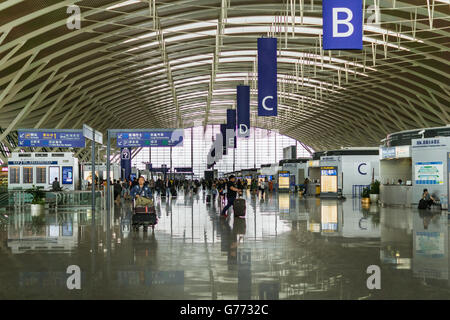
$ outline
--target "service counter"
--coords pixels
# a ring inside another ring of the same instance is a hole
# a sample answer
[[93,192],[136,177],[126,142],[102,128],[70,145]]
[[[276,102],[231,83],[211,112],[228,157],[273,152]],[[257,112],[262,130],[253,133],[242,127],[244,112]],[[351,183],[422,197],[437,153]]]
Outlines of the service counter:
[[387,205],[411,207],[413,201],[412,196],[412,191],[413,187],[405,185],[385,185],[380,185],[380,201],[383,206]]

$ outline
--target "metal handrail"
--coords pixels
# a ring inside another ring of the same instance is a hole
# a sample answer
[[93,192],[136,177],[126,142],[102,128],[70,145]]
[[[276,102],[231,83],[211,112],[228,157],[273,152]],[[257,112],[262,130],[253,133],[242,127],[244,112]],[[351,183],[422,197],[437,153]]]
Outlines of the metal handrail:
[[[46,195],[46,203],[57,208],[60,206],[91,206],[92,200],[92,195],[91,191],[69,190],[71,191],[45,191]],[[24,190],[9,190],[7,194],[8,194],[8,203],[13,205],[15,207],[22,207],[31,202],[30,196],[27,196],[27,192]],[[102,209],[106,209],[106,191],[100,190],[95,192],[96,200],[96,206]]]

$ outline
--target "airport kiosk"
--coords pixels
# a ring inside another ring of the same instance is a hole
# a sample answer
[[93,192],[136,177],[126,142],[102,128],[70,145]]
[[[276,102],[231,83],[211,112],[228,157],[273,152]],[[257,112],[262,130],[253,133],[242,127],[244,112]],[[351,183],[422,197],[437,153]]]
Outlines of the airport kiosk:
[[449,176],[450,148],[450,137],[433,137],[435,138],[413,139],[411,148],[412,152],[412,164],[413,168],[412,173],[413,186],[412,193],[412,201],[413,205],[418,204],[424,189],[428,189],[429,193],[436,199],[440,201],[442,209],[448,209]]
[[[395,205],[410,206],[412,202],[412,170],[411,145],[401,145],[403,146],[380,147],[380,201],[382,205]],[[398,180],[402,180],[402,184],[399,184]]]
[[[381,174],[380,199],[383,204],[396,204],[416,207],[421,197],[423,189],[427,189],[435,198],[439,199],[442,209],[448,209],[448,203],[449,181],[448,176],[450,144],[450,126],[437,127],[407,130],[389,134],[382,142],[380,149],[380,169]],[[402,185],[397,184],[398,179],[402,179]]]
[[42,187],[46,190],[51,190],[53,181],[57,178],[62,188],[68,190],[79,190],[79,169],[78,160],[72,153],[52,152],[43,152],[39,153],[27,152],[23,153],[17,152],[13,152],[8,160],[8,172],[9,176],[8,187],[9,190],[19,190],[30,189],[33,185],[37,187]]
[[319,195],[320,193],[320,180],[321,176],[320,165],[320,157],[317,159],[313,160],[309,160],[307,163],[307,176],[309,180],[309,183],[307,191],[307,195]]
[[[321,197],[325,192],[325,196],[337,196],[337,193],[347,196],[359,197],[359,193],[362,188],[370,185],[373,180],[379,180],[379,167],[380,163],[379,154],[379,148],[365,147],[359,148],[347,148],[336,150],[327,151],[320,157],[321,175]],[[335,178],[331,178],[334,174],[337,179],[337,192],[334,186]],[[330,189],[326,192],[322,189],[326,184]],[[325,185],[323,181],[324,176],[327,181]]]

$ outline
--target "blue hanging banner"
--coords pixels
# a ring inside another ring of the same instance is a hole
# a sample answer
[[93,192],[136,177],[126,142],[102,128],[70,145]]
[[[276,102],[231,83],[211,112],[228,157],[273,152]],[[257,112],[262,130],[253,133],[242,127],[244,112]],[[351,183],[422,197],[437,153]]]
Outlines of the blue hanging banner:
[[[222,153],[223,155],[227,155],[226,135],[227,124],[220,124],[220,132],[222,136],[222,143],[223,149]],[[218,152],[218,150],[215,151]]]
[[236,148],[237,146],[236,131],[237,124],[236,126],[236,110],[232,109],[228,109],[227,112],[227,123],[226,130],[227,128],[226,144],[228,148]]
[[131,171],[131,148],[122,148],[121,151],[121,176],[122,180],[129,179],[130,179]]
[[238,137],[250,137],[250,86],[240,85],[237,88],[237,117]]
[[277,38],[259,38],[258,41],[258,116],[277,116]]
[[363,46],[363,21],[362,17],[363,13],[363,8],[362,0],[322,0],[323,32],[323,50],[345,50],[347,49],[362,50]]

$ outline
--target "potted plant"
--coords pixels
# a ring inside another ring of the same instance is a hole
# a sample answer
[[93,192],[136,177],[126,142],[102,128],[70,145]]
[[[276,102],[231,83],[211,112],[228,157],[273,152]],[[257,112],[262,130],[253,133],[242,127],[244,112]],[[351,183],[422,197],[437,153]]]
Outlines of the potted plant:
[[380,190],[380,182],[377,180],[375,180],[375,181],[371,183],[370,190],[370,199],[372,203],[377,203],[379,198]]
[[370,205],[370,191],[369,187],[365,187],[367,188],[364,188],[361,194],[361,200],[363,205]]
[[31,212],[32,216],[40,215],[44,210],[45,206],[45,193],[42,187],[37,187],[33,185],[31,189],[26,190],[27,193],[32,195],[33,198],[31,204]]

